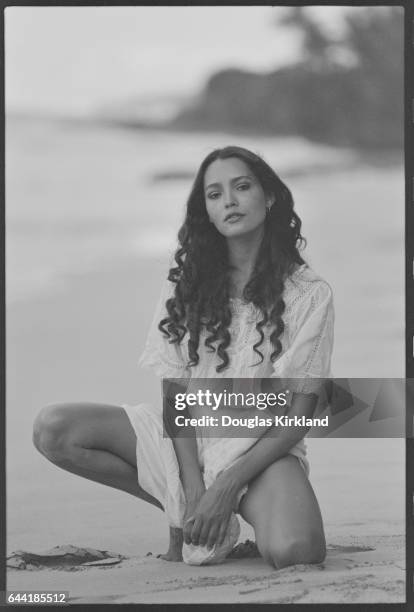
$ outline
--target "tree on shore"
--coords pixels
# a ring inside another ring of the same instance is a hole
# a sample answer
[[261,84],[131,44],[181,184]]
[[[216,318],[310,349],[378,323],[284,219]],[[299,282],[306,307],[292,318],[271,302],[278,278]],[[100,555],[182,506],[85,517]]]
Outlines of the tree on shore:
[[223,70],[212,76],[195,104],[181,112],[174,123],[183,127],[194,128],[244,130],[276,135],[301,135],[313,140],[335,144],[368,148],[381,147],[385,149],[401,148],[403,140],[403,13],[401,7],[367,7],[346,13],[342,37],[334,38],[325,31],[306,8],[296,7],[287,11],[277,27],[293,28],[301,34],[301,60],[263,75],[236,69]]

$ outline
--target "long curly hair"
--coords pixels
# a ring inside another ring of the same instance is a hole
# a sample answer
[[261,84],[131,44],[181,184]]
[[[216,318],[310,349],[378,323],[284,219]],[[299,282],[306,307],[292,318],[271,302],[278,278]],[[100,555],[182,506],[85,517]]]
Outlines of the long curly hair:
[[198,365],[200,336],[203,329],[207,332],[204,342],[209,351],[216,352],[221,361],[215,371],[220,372],[229,366],[230,359],[226,350],[231,342],[230,327],[232,319],[230,304],[230,267],[226,240],[209,220],[206,208],[204,189],[204,176],[212,161],[237,158],[244,162],[260,183],[266,196],[272,196],[275,202],[266,216],[263,236],[252,275],[243,292],[243,299],[254,304],[260,312],[260,317],[256,324],[258,339],[252,348],[259,356],[261,364],[264,358],[259,348],[263,342],[267,331],[272,346],[271,361],[275,361],[282,350],[280,337],[284,329],[283,315],[285,308],[283,297],[285,279],[294,271],[296,266],[305,263],[299,252],[305,241],[301,234],[301,220],[295,212],[293,199],[290,191],[273,170],[261,157],[246,149],[234,145],[212,151],[202,162],[194,181],[187,203],[185,220],[178,233],[179,246],[174,255],[176,266],[170,268],[168,278],[175,285],[173,296],[166,301],[167,316],[161,320],[158,327],[171,343],[181,343],[188,333],[187,341],[189,360],[188,366]]

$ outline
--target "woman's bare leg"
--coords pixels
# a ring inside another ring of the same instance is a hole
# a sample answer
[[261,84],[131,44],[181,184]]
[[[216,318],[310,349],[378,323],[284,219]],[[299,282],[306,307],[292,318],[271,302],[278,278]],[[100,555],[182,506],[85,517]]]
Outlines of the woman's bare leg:
[[[34,423],[33,440],[35,447],[49,460],[60,468],[83,477],[123,491],[150,503],[163,510],[162,503],[139,486],[136,456],[136,435],[123,408],[119,406],[91,403],[49,405],[41,410]],[[161,557],[167,560],[182,560],[178,534],[174,531],[170,536],[169,552]]]
[[183,560],[182,552],[183,542],[183,531],[181,528],[171,527],[169,529],[169,547],[167,553],[163,554],[158,554],[157,557],[167,561],[179,562]]
[[249,485],[248,491],[241,501],[240,512],[244,519],[253,526],[259,551],[266,561],[278,569],[290,565],[302,563],[321,563],[327,554],[321,514],[313,489],[297,458],[291,455],[287,455],[272,464]]
[[144,491],[138,484],[136,460],[136,435],[123,408],[111,405],[87,403],[61,404],[46,407],[41,410],[34,423],[33,440],[35,447],[50,461],[61,468],[86,478],[126,492],[145,500],[162,509],[161,503]]

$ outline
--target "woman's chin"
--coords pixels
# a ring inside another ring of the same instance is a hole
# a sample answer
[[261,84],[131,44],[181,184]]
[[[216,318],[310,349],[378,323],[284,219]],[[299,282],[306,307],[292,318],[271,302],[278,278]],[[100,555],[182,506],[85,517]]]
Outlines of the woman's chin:
[[262,235],[262,231],[263,225],[251,227],[239,222],[240,223],[234,224],[230,224],[226,225],[219,229],[220,233],[227,238],[250,238],[257,235]]

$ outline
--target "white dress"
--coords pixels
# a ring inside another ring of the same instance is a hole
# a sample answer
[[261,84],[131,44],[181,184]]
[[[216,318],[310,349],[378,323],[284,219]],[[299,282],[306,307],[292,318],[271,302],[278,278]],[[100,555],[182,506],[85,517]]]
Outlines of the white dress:
[[[265,333],[265,338],[259,349],[263,355],[263,362],[257,365],[259,357],[252,348],[259,338],[256,328],[258,313],[254,306],[239,299],[231,299],[232,321],[230,331],[231,343],[227,350],[230,360],[229,367],[218,373],[215,367],[222,362],[215,353],[208,351],[204,345],[205,331],[201,333],[198,351],[200,358],[197,366],[187,367],[188,357],[186,339],[179,345],[169,343],[158,329],[158,323],[166,315],[165,302],[172,295],[173,285],[169,281],[165,283],[139,364],[153,369],[160,378],[287,378],[296,380],[289,383],[291,391],[310,392],[318,379],[331,376],[330,367],[333,343],[334,310],[331,287],[307,265],[302,265],[286,280],[283,297],[286,307],[282,317],[286,328],[281,336],[282,352],[273,364],[269,358],[273,349]],[[163,437],[162,405],[156,406],[142,404],[135,406],[123,405],[137,436],[137,462],[140,486],[162,502],[171,526],[182,527],[185,507],[185,499],[179,476],[178,464],[171,439]],[[219,473],[234,463],[256,440],[252,438],[197,438],[199,464],[203,470],[206,487],[210,486]],[[305,444],[303,439],[291,449],[290,453],[298,457],[305,471],[309,472]],[[239,494],[239,501],[246,490],[246,486]]]

